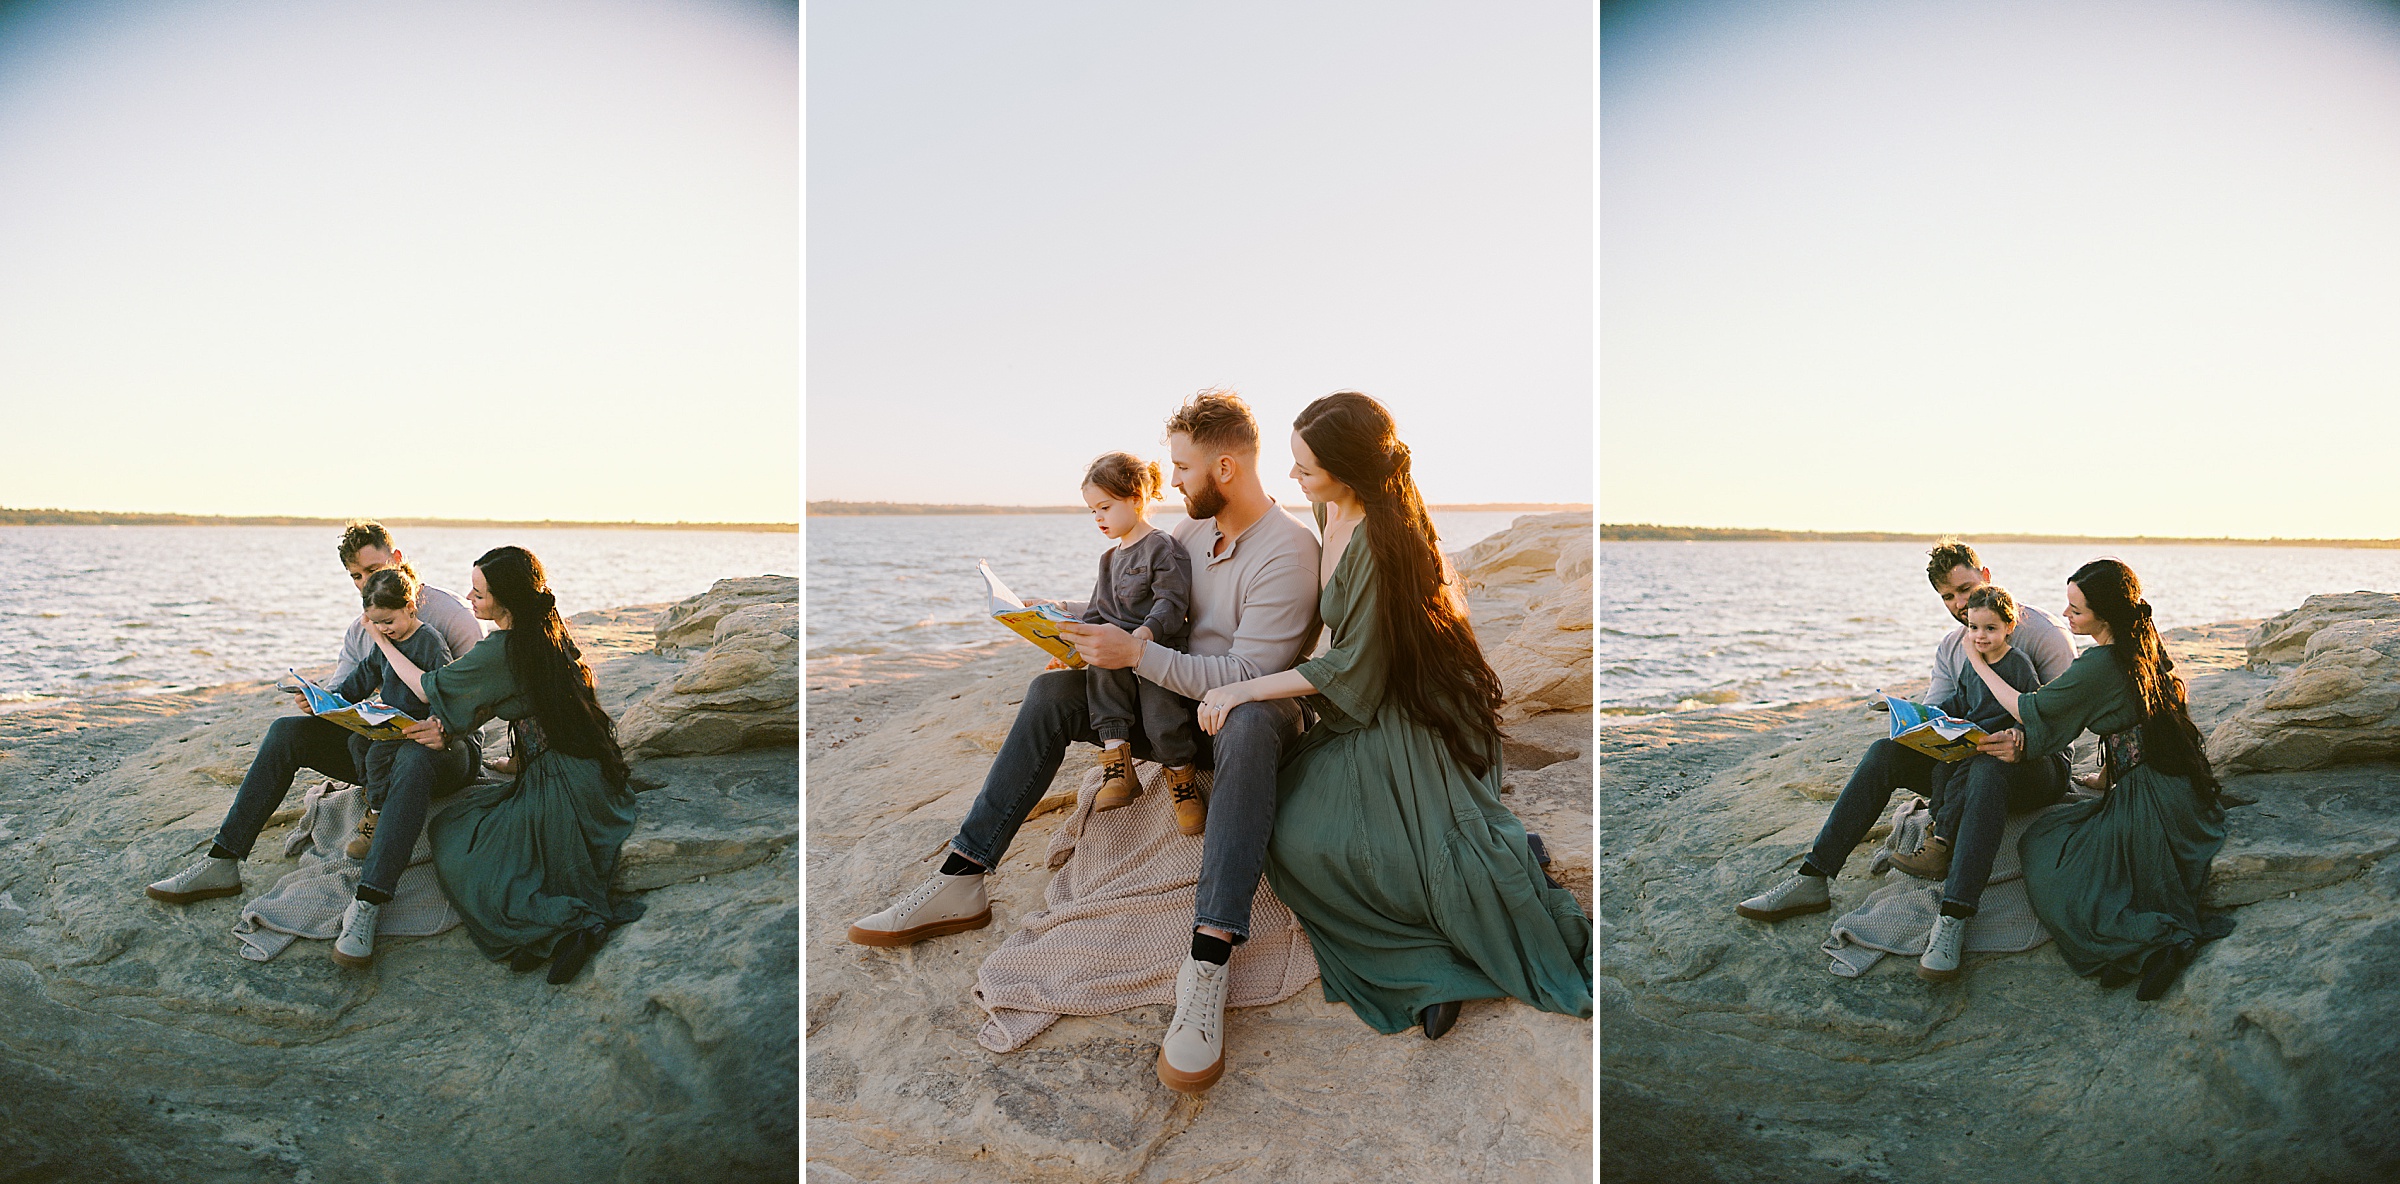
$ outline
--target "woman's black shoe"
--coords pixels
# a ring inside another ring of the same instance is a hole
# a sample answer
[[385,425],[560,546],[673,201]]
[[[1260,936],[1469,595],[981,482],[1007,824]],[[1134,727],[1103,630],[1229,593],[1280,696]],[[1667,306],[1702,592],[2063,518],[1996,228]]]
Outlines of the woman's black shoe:
[[1449,1001],[1425,1007],[1420,1013],[1420,1020],[1426,1039],[1437,1039],[1451,1029],[1460,1014],[1461,1006],[1460,1001]]
[[2195,946],[2189,942],[2156,950],[2148,959],[2136,996],[2138,1001],[2154,1001],[2166,992],[2193,957]]
[[528,973],[541,967],[548,959],[548,955],[539,953],[529,947],[518,949],[509,959],[509,969],[516,973]]
[[552,985],[562,985],[571,981],[580,973],[591,955],[601,943],[606,931],[597,925],[589,928],[570,932],[558,942],[553,952],[547,980]]

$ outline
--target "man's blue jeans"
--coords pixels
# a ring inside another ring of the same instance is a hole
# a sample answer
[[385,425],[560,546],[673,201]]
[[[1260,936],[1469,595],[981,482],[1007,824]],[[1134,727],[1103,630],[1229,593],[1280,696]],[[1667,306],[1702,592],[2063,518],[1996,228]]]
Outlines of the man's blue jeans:
[[[479,749],[471,739],[453,736],[440,752],[411,741],[384,742],[390,749],[377,754],[377,779],[385,788],[383,811],[361,876],[360,887],[388,901],[421,830],[432,798],[445,796],[471,782],[479,766]],[[240,858],[247,858],[259,834],[286,796],[297,771],[304,766],[344,782],[365,785],[367,772],[354,757],[350,731],[308,715],[279,718],[270,726],[214,840]]]
[[[1952,860],[1941,899],[1973,912],[1988,879],[2007,816],[2044,807],[2058,801],[2066,792],[2068,768],[2064,756],[2030,757],[2013,764],[1981,754],[1951,768],[1937,813],[1941,829],[1952,844]],[[1854,771],[1827,818],[1807,858],[1807,865],[1829,877],[1838,875],[1849,854],[1881,819],[1895,789],[1930,790],[1934,777],[1936,759],[1888,739],[1876,740]]]
[[[1301,734],[1302,713],[1297,699],[1244,703],[1231,710],[1224,726],[1199,753],[1199,766],[1214,769],[1196,898],[1195,923],[1233,932],[1237,943],[1248,937],[1251,905],[1274,821],[1280,760]],[[1053,780],[1070,742],[1098,743],[1091,725],[1083,671],[1044,672],[1031,683],[1007,738],[952,846],[986,868],[995,867]],[[1136,759],[1153,759],[1147,737],[1138,723],[1129,741]]]

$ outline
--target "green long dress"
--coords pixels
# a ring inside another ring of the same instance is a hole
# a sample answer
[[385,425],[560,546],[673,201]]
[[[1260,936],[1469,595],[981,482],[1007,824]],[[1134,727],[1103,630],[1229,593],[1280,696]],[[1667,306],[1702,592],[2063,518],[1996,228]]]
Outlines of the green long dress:
[[[2117,780],[2101,798],[2054,806],[2031,821],[2020,839],[2025,884],[2032,907],[2074,972],[2118,983],[2141,972],[2147,957],[2164,947],[2215,939],[2230,931],[2229,918],[2202,916],[2199,906],[2210,865],[2225,836],[2223,808],[2213,800],[2204,801],[2186,777],[2162,772],[2146,761],[2117,772]],[[2117,662],[2113,646],[2095,646],[2081,654],[2057,680],[2018,699],[2027,756],[2062,752],[2086,729],[2105,736],[2138,728],[2140,707]]]
[[468,787],[457,801],[431,819],[427,831],[438,880],[478,947],[494,959],[506,959],[523,950],[546,957],[563,934],[598,923],[612,928],[636,919],[643,911],[637,900],[611,901],[609,884],[621,846],[633,828],[637,807],[630,787],[611,783],[598,761],[550,750],[541,743],[530,700],[521,694],[506,661],[507,630],[493,632],[456,661],[422,676],[425,702],[452,733],[468,733],[495,716],[514,723],[519,770],[512,782]]
[[1513,996],[1543,1010],[1585,1017],[1591,1015],[1591,922],[1568,891],[1547,885],[1520,821],[1501,803],[1499,762],[1477,778],[1455,762],[1440,737],[1384,696],[1388,658],[1374,636],[1377,601],[1374,561],[1362,530],[1354,533],[1320,599],[1319,611],[1332,636],[1328,652],[1297,667],[1320,692],[1309,700],[1320,717],[1280,769],[1278,809],[1265,867],[1273,889],[1301,920],[1310,938],[1328,1001],[1347,1002],[1369,1025],[1386,1034],[1406,1030],[1425,1006],[1448,1001]]

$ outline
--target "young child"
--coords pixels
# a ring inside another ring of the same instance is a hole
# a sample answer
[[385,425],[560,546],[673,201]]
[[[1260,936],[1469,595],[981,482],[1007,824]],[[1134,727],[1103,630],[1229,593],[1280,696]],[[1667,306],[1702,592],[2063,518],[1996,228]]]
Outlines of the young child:
[[[2037,690],[2042,683],[2029,657],[2009,644],[2019,615],[2013,597],[1999,585],[1983,584],[1968,591],[1964,643],[1982,657],[2008,684],[2021,692]],[[1935,879],[1946,877],[1959,822],[1958,803],[1944,791],[1950,781],[1963,777],[1974,762],[1997,762],[1998,758],[1980,753],[1964,760],[1935,766],[1929,796],[1934,808],[1934,827],[1923,848],[1912,856],[1896,856],[1893,862],[1911,873]],[[1952,697],[1937,706],[1948,715],[1972,722],[1990,735],[2018,726],[2018,721],[2003,707],[1980,678],[1962,679]]]
[[[424,627],[418,615],[420,584],[406,568],[386,567],[368,573],[360,584],[365,626],[387,638],[420,670],[430,671],[448,663],[453,656],[440,630]],[[373,740],[354,734],[348,737],[354,763],[364,778],[369,809],[345,851],[353,858],[364,859],[368,856],[386,794],[392,761],[407,740]],[[430,707],[398,676],[379,647],[371,647],[346,678],[330,689],[355,704],[372,695],[413,719],[426,719]]]
[[[1161,496],[1165,486],[1160,466],[1119,451],[1098,457],[1087,470],[1082,493],[1100,531],[1117,544],[1101,556],[1097,582],[1081,619],[1088,623],[1109,623],[1128,630],[1134,637],[1179,649],[1187,642],[1192,575],[1189,558],[1172,535],[1153,529],[1146,517],[1147,505]],[[1106,777],[1094,809],[1111,810],[1131,803],[1142,791],[1133,773],[1130,740],[1137,714],[1152,756],[1166,767],[1180,831],[1188,836],[1202,834],[1206,813],[1193,782],[1198,743],[1195,702],[1139,677],[1133,670],[1090,667],[1085,670],[1091,727],[1101,740]]]

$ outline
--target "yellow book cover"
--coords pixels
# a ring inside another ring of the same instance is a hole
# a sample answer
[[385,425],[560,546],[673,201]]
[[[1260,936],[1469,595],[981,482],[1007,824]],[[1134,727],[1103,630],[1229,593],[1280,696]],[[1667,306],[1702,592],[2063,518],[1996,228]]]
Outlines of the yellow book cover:
[[1978,744],[1988,736],[1978,725],[1949,716],[1937,708],[1890,696],[1884,696],[1890,715],[1890,738],[1896,742],[1945,762],[1955,762],[1976,755]]
[[419,721],[372,698],[364,703],[354,704],[307,678],[292,672],[291,681],[280,685],[279,689],[305,695],[313,715],[372,740],[406,740],[404,728]]
[[1086,665],[1069,642],[1058,634],[1058,625],[1075,619],[1054,606],[1046,604],[1028,607],[1007,588],[990,569],[987,561],[979,560],[978,569],[986,584],[989,609],[994,619],[1033,643],[1070,667],[1081,668]]

